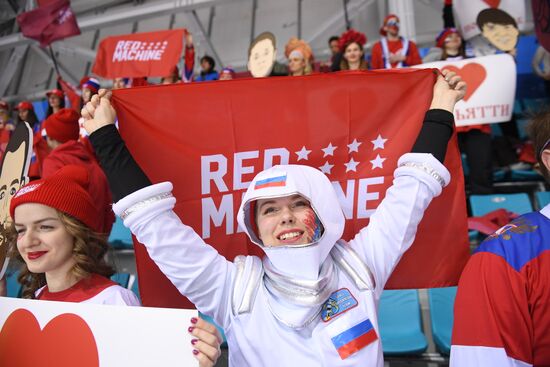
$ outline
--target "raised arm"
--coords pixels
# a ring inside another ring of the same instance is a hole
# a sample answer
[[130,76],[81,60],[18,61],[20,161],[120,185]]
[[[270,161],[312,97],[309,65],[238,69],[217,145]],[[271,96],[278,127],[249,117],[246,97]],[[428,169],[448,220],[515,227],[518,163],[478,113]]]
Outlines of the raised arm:
[[370,219],[369,225],[359,232],[350,244],[364,259],[374,275],[376,283],[376,290],[381,292],[387,280],[403,254],[410,246],[414,240],[419,222],[432,199],[440,194],[442,190],[450,181],[449,173],[442,163],[444,161],[448,142],[453,133],[454,119],[452,113],[455,103],[463,97],[465,92],[465,84],[456,74],[445,70],[438,78],[435,84],[430,110],[426,113],[421,130],[411,151],[399,158],[398,167],[395,171],[393,185],[387,190],[386,195]]
[[191,300],[201,312],[214,317],[215,321],[225,328],[229,325],[230,313],[230,292],[232,286],[234,266],[210,246],[205,244],[201,237],[194,232],[192,228],[184,225],[173,211],[176,200],[171,194],[172,184],[168,182],[153,185],[132,157],[114,124],[116,113],[110,102],[111,93],[101,89],[81,111],[85,120],[84,125],[90,136],[90,140],[109,181],[116,203],[112,206],[115,213],[123,219],[124,223],[147,249],[150,256],[180,292]]

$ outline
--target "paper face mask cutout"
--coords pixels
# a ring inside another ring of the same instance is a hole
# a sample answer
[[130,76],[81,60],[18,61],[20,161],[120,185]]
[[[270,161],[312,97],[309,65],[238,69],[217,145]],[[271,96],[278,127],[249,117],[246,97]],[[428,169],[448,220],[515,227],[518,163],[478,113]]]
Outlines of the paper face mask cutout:
[[518,41],[519,32],[516,21],[509,14],[502,10],[494,8],[489,8],[481,11],[477,17],[477,24],[484,38],[486,38],[493,46],[502,51],[509,52],[515,49]]
[[33,144],[32,130],[27,123],[19,123],[15,129],[8,143],[0,165],[0,278],[2,278],[7,266],[8,261],[7,254],[8,247],[7,240],[7,232],[11,223],[9,212],[10,199],[14,196],[18,189],[28,182],[28,173],[32,152],[32,142]]
[[270,75],[276,58],[276,40],[274,35],[270,32],[264,32],[256,37],[249,47],[247,67],[253,77],[265,77]]

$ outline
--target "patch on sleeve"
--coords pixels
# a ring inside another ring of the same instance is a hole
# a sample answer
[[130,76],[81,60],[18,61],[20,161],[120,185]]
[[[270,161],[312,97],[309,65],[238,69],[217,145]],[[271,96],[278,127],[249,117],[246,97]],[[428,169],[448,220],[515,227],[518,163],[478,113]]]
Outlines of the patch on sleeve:
[[378,339],[377,333],[369,319],[366,320],[356,325],[334,337],[331,338],[332,342],[341,358],[341,359],[345,359]]
[[336,291],[330,295],[328,299],[323,306],[321,313],[321,317],[324,322],[328,322],[337,316],[357,306],[358,304],[357,300],[353,296],[349,290],[345,288],[343,288]]

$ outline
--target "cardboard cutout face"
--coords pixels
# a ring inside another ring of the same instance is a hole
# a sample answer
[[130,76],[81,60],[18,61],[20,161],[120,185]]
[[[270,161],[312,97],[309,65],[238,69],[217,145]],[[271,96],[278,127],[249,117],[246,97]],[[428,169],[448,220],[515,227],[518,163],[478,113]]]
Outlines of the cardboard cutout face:
[[15,129],[7,145],[6,150],[0,165],[0,279],[2,278],[7,266],[8,261],[7,254],[8,250],[7,237],[7,232],[11,223],[11,219],[9,213],[9,208],[11,200],[19,188],[23,186],[28,180],[28,171],[32,154],[32,130],[27,123],[19,123]]
[[493,46],[502,51],[506,52],[510,52],[514,50],[518,41],[519,31],[515,20],[507,13],[502,10],[494,8],[490,8],[482,11],[478,14],[477,22],[482,34]]
[[276,43],[275,36],[270,32],[264,32],[257,37],[256,37],[249,48],[248,59],[248,69],[253,77],[265,77],[270,75],[276,58]]

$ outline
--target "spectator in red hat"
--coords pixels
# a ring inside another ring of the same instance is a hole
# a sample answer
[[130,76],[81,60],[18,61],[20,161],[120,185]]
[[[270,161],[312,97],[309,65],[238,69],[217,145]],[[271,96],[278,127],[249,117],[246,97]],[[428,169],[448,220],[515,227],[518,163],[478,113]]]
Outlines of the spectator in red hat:
[[17,119],[17,123],[23,122],[23,121],[28,123],[35,133],[40,131],[41,124],[37,117],[32,103],[28,101],[22,101],[14,108],[18,112]]
[[85,77],[83,82],[81,85],[81,89],[82,105],[84,105],[91,100],[91,97],[99,91],[100,85],[99,81],[95,78]]
[[61,109],[65,107],[64,93],[59,89],[52,89],[46,93],[46,95],[48,99],[48,107],[46,115],[46,118],[50,116],[52,113],[56,113],[57,112]]
[[[31,299],[98,304],[140,306],[139,300],[132,291],[122,287],[109,279],[115,270],[104,260],[108,249],[106,237],[102,232],[101,214],[94,204],[95,200],[89,193],[92,173],[80,166],[68,165],[49,178],[31,182],[17,192],[10,203],[10,213],[15,222],[10,231],[10,250],[11,256],[19,259],[23,265],[18,279],[23,286],[22,297]],[[203,359],[200,366],[213,366],[218,356],[221,337],[215,326],[201,319],[192,318],[190,331],[199,338],[192,341],[196,358],[199,354]]]
[[16,193],[10,203],[10,213],[15,222],[11,232],[10,251],[25,263],[18,280],[23,284],[23,298],[90,303],[140,305],[137,297],[129,290],[121,287],[108,279],[115,271],[104,261],[108,246],[103,230],[102,216],[95,204],[96,200],[88,192],[93,173],[80,166],[65,167],[49,178],[31,182]]
[[422,63],[416,44],[412,41],[400,36],[399,35],[399,19],[395,14],[390,14],[385,17],[383,25],[380,29],[381,39],[373,45],[372,54],[371,65],[373,69],[385,69],[398,68],[415,65]]
[[353,29],[350,29],[342,34],[339,40],[339,45],[342,56],[340,63],[340,70],[367,70],[368,66],[365,59],[364,48],[363,48],[367,41],[366,35]]
[[102,225],[100,233],[110,233],[115,217],[111,209],[112,200],[106,177],[96,160],[94,156],[79,140],[79,114],[71,109],[65,108],[47,118],[44,122],[44,129],[46,136],[46,141],[51,150],[50,154],[46,156],[42,163],[42,177],[46,178],[51,176],[61,168],[67,165],[79,165],[85,167],[91,174],[91,182],[89,188],[90,194],[101,210]]

